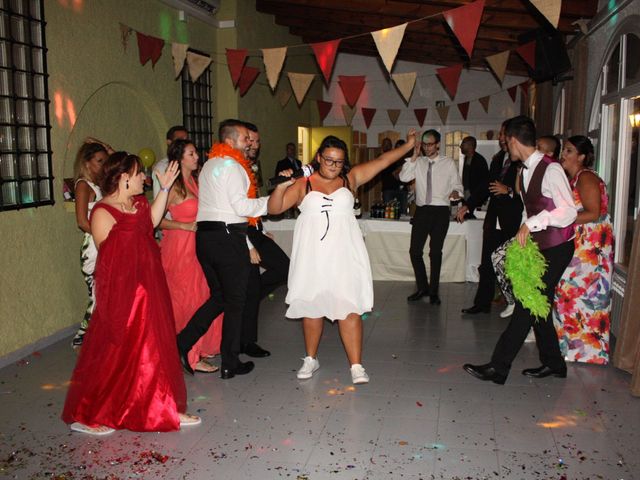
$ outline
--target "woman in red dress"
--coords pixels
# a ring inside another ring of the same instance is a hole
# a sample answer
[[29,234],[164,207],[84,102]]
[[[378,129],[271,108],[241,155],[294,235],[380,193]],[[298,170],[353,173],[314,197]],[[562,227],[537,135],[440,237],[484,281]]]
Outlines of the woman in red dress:
[[[196,256],[195,237],[198,202],[198,186],[194,176],[199,167],[196,147],[191,140],[178,139],[174,141],[168,150],[168,160],[177,162],[179,166],[179,174],[169,193],[168,208],[172,219],[164,218],[159,226],[163,229],[161,245],[161,258],[169,288],[175,321],[176,334],[183,329],[196,311],[210,296],[209,288],[201,266]],[[220,352],[223,314],[215,319],[208,332],[197,342],[188,354],[189,363],[193,371],[211,373],[218,371],[218,367],[209,364],[204,360]]]
[[186,390],[176,344],[175,330],[169,293],[161,263],[159,249],[153,237],[153,227],[159,223],[164,213],[168,193],[178,173],[177,163],[171,164],[165,173],[156,173],[162,186],[162,191],[151,206],[142,194],[145,177],[139,157],[118,151],[105,161],[102,185],[103,199],[94,206],[91,218],[91,229],[98,253],[95,275],[97,303],[71,381],[62,416],[64,421],[71,424],[71,430],[102,436],[120,428],[136,431],[169,431],[200,423],[200,418],[186,414]]

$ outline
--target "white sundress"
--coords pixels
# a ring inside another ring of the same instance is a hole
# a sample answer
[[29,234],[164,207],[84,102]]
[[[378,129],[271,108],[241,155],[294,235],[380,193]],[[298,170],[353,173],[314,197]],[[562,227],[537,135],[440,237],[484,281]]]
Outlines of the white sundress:
[[299,207],[300,213],[295,225],[291,258],[288,280],[288,293],[285,301],[289,306],[285,317],[292,318],[316,318],[325,317],[332,321],[346,318],[349,313],[361,314],[371,311],[373,304],[373,285],[369,259],[362,233],[353,212],[354,198],[350,190],[344,186],[330,194],[312,190],[307,193]]

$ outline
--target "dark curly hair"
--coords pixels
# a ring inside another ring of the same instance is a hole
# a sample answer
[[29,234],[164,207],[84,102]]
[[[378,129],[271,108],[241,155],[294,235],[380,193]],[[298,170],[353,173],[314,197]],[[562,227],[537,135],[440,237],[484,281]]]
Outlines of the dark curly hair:
[[591,168],[595,162],[594,149],[592,142],[586,136],[580,135],[576,135],[571,137],[566,140],[573,145],[579,153],[585,156],[583,163],[583,166],[587,168]]
[[104,196],[109,195],[117,191],[119,182],[122,174],[127,173],[133,175],[143,170],[143,166],[141,160],[137,155],[129,154],[123,151],[112,153],[105,162],[103,168],[103,175],[101,185],[101,189]]
[[319,155],[322,156],[325,150],[329,148],[333,148],[341,150],[344,152],[344,163],[339,176],[344,179],[347,185],[350,188],[347,175],[351,167],[349,161],[348,148],[345,142],[337,137],[330,135],[323,139],[315,155],[311,165],[315,171],[319,171],[320,165],[317,159]]
[[[169,162],[173,161],[177,161],[179,165],[179,172],[174,184],[174,188],[176,188],[181,198],[185,198],[187,195],[187,190],[181,170],[181,161],[186,149],[189,144],[195,146],[193,141],[189,139],[177,139],[168,147],[167,154]],[[195,172],[194,178],[197,178],[197,172]]]

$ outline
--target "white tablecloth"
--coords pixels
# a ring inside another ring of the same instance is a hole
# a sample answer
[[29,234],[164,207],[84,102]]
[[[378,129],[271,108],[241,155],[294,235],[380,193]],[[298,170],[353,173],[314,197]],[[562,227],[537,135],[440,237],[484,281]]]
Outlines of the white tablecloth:
[[[359,221],[365,240],[371,264],[373,280],[411,281],[415,280],[409,256],[411,226],[408,220],[363,219]],[[461,224],[451,221],[443,249],[443,259],[441,273],[441,282],[478,282],[478,270],[481,260],[482,232],[482,220],[468,220]],[[285,219],[277,221],[264,221],[265,230],[273,233],[276,241],[288,255],[291,251],[295,220]],[[429,271],[428,240],[424,250],[425,263]]]

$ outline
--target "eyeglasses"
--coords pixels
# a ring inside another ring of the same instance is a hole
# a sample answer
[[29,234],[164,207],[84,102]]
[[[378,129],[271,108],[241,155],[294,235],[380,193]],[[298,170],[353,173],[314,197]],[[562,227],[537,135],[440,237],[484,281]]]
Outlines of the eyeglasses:
[[344,165],[345,161],[343,160],[336,160],[329,158],[327,158],[322,155],[319,156],[324,160],[327,165],[327,166],[331,166],[335,165],[339,167],[341,167]]

